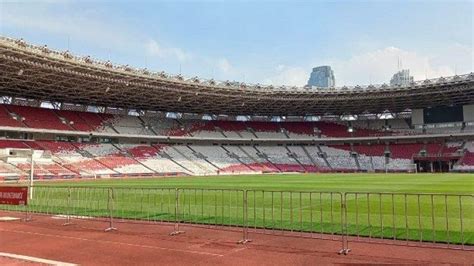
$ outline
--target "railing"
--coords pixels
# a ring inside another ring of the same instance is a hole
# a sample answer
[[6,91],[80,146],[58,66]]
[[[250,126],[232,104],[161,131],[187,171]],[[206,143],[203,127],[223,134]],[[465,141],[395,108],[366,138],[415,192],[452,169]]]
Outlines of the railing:
[[275,234],[296,233],[303,236],[325,238],[334,238],[335,235],[342,235],[343,230],[342,223],[342,204],[343,194],[335,192],[288,191],[247,190],[246,192],[248,217],[247,215],[247,226],[254,232],[258,232]]
[[189,188],[123,188],[35,186],[34,197],[27,206],[16,206],[0,205],[1,210],[25,212],[28,217],[32,214],[62,216],[68,224],[77,219],[91,219],[109,222],[109,227],[105,230],[115,230],[117,222],[129,222],[134,221],[154,223],[168,223],[174,225],[172,235],[182,233],[183,228],[191,226],[208,227],[242,232],[242,243],[249,241],[249,234],[268,234],[327,239],[341,242],[341,252],[348,253],[349,243],[359,241],[437,247],[472,250],[474,243],[474,195],[403,193],[350,192],[286,191]]
[[415,241],[421,244],[433,243],[441,247],[465,248],[465,245],[473,245],[474,195],[458,194],[432,194],[410,193],[381,193],[371,192],[367,193],[357,192],[353,192],[344,194],[345,210],[345,228],[347,237],[352,236],[351,240],[385,242],[390,239],[392,243],[411,245],[415,244]]

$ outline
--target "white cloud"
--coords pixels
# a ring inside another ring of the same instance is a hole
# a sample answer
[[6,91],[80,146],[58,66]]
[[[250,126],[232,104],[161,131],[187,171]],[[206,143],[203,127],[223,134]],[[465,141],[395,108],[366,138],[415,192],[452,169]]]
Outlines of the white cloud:
[[443,76],[451,76],[455,74],[455,67],[457,74],[472,72],[472,51],[463,47],[452,47],[433,56],[424,55],[413,51],[404,50],[396,47],[387,47],[382,49],[355,55],[346,60],[327,60],[324,64],[331,65],[335,73],[337,86],[346,85],[368,84],[370,83],[375,84],[388,83],[393,74],[398,71],[398,61],[402,62],[400,68],[409,69],[415,80],[421,80],[427,78],[433,78]]
[[[95,10],[82,10],[76,13],[73,8],[67,8],[67,5],[61,6],[65,9],[57,9],[53,2],[49,3],[34,3],[29,5],[24,3],[3,4],[0,14],[1,20],[1,24],[10,27],[32,30],[39,32],[43,32],[52,33],[58,36],[63,36],[89,43],[104,48],[125,51],[139,51],[144,50],[153,56],[172,58],[182,61],[192,58],[190,54],[177,47],[163,47],[159,45],[157,41],[152,39],[144,33],[131,29],[117,21],[108,21],[104,15]],[[147,39],[151,39],[147,42],[142,41]]]
[[455,68],[457,74],[462,74],[472,72],[474,68],[474,55],[472,46],[463,45],[458,43],[454,43],[445,47],[444,51],[437,53],[431,60],[432,64],[439,65],[448,65]]
[[31,4],[21,3],[4,3],[1,12],[1,23],[6,26],[43,32],[52,33],[60,36],[69,37],[104,47],[108,47],[112,46],[122,48],[132,41],[134,36],[130,34],[125,27],[111,23],[104,23],[95,12],[88,12],[76,13],[66,11],[62,12],[55,9],[54,1],[50,3],[35,3]]
[[185,52],[179,48],[173,47],[161,47],[156,40],[149,40],[145,45],[147,53],[151,56],[162,57],[160,58],[165,58],[169,57],[178,59],[180,61],[185,61],[190,59],[191,58],[190,54]]
[[296,86],[304,86],[307,82],[310,72],[311,68],[308,68],[292,66],[278,65],[275,69],[274,74],[270,76],[263,79],[262,82],[264,84],[269,84],[277,86],[281,85]]
[[220,58],[217,62],[217,66],[220,71],[224,73],[228,73],[232,71],[233,67],[230,63],[226,58]]
[[409,69],[415,80],[422,80],[426,78],[434,78],[444,76],[451,76],[457,74],[465,74],[473,71],[473,51],[469,47],[458,44],[454,44],[445,47],[444,50],[438,52],[433,55],[428,55],[395,47],[388,47],[354,55],[347,59],[330,59],[304,66],[288,66],[280,64],[275,67],[270,75],[267,75],[260,79],[262,83],[276,85],[304,86],[307,82],[312,68],[319,65],[330,65],[333,69],[335,73],[337,86],[350,85],[360,85],[388,83],[393,74],[398,71],[398,61],[402,62],[400,68]]

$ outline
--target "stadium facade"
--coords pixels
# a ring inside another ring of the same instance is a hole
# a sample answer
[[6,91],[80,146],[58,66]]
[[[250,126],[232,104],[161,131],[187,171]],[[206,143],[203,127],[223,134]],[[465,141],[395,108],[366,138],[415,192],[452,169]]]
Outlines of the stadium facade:
[[462,171],[474,171],[474,74],[411,82],[403,85],[378,85],[317,89],[255,85],[228,81],[222,82],[157,73],[95,60],[28,44],[22,40],[0,39],[0,93],[2,101],[0,108],[0,178],[16,180],[27,176],[31,165],[31,159],[21,155],[21,150],[34,150],[35,178],[56,178],[171,175],[198,175],[277,172],[348,172],[425,171],[429,172]]

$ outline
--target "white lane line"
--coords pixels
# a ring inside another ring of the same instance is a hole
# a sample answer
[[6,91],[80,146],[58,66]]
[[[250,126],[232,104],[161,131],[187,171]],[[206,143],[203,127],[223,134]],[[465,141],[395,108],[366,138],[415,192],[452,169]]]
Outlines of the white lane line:
[[145,245],[135,244],[120,242],[106,240],[102,240],[82,238],[69,236],[64,236],[48,234],[44,234],[40,233],[24,231],[12,230],[8,230],[0,229],[0,231],[7,232],[20,233],[34,235],[52,237],[58,238],[71,239],[83,241],[97,242],[101,243],[110,244],[122,245],[143,248],[156,249],[160,250],[173,251],[187,253],[202,255],[214,256],[219,257],[223,257],[223,254],[212,253],[208,252],[197,251],[181,249],[167,248],[162,247]]
[[[92,219],[95,217],[87,216],[78,216],[70,215],[69,218],[74,219]],[[68,217],[68,215],[55,215],[50,217],[53,219],[67,219]]]
[[0,221],[5,222],[11,221],[15,221],[20,220],[20,218],[7,216],[2,216],[4,217],[0,217]]
[[51,260],[40,258],[22,255],[0,252],[0,257],[4,257],[9,258],[26,261],[32,262],[45,264],[59,266],[74,266],[78,264],[75,264],[63,262]]

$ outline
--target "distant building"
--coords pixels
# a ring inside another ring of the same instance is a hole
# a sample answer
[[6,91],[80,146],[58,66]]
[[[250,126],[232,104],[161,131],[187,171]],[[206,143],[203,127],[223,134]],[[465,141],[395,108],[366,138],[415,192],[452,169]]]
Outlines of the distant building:
[[334,73],[330,66],[321,66],[313,68],[313,69],[307,84],[309,86],[313,86],[325,88],[335,87],[335,78]]
[[406,70],[402,70],[394,74],[390,81],[390,85],[395,86],[399,86],[399,85],[403,86],[408,85],[414,81],[414,80],[413,76],[410,76],[410,73],[408,69],[404,69]]

